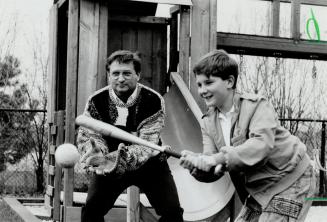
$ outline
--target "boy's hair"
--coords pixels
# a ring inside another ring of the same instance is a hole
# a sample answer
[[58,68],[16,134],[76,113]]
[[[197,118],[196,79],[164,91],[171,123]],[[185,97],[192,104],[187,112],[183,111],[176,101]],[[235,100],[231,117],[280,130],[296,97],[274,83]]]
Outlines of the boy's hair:
[[127,50],[119,50],[114,52],[107,58],[106,65],[106,69],[109,73],[110,69],[110,65],[115,61],[116,61],[121,64],[122,63],[128,63],[133,62],[134,69],[137,74],[139,74],[141,71],[141,60],[138,52],[134,52]]
[[238,65],[236,61],[228,55],[226,51],[222,50],[213,50],[202,57],[195,65],[193,69],[193,74],[198,75],[205,74],[208,78],[211,76],[219,77],[224,80],[229,79],[227,78],[231,75],[233,76],[235,80],[234,84],[232,88],[235,89],[236,87],[239,70],[238,72]]

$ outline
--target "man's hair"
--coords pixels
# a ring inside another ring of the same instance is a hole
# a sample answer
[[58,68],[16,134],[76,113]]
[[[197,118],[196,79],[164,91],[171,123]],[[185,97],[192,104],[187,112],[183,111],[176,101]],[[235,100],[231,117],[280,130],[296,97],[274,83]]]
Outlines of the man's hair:
[[213,50],[202,57],[195,65],[193,69],[193,74],[198,75],[205,74],[208,78],[211,76],[219,77],[224,80],[228,79],[231,74],[233,76],[235,80],[234,84],[232,88],[235,89],[236,87],[237,80],[239,71],[238,70],[238,65],[236,61],[228,55],[226,51],[222,50]]
[[134,67],[135,72],[138,74],[141,72],[141,60],[138,52],[134,52],[127,50],[119,50],[114,52],[107,58],[106,65],[106,69],[109,73],[110,69],[110,65],[115,61],[116,61],[121,64],[124,63],[128,63],[132,62]]

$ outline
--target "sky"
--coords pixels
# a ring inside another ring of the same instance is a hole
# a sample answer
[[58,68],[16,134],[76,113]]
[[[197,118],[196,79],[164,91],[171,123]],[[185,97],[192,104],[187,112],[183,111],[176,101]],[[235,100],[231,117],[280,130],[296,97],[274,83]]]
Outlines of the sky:
[[[48,40],[47,42],[48,34],[48,22],[49,10],[52,4],[53,4],[53,0],[0,0],[0,19],[1,17],[0,24],[1,30],[0,35],[9,30],[9,31],[14,32],[10,39],[14,40],[11,51],[14,55],[20,59],[22,64],[21,64],[23,69],[29,68],[32,63],[31,59],[32,55],[31,53],[32,51],[31,47],[36,37],[40,39],[41,37],[41,44],[45,46],[45,51],[47,50]],[[14,22],[16,22],[16,27],[14,26]]]

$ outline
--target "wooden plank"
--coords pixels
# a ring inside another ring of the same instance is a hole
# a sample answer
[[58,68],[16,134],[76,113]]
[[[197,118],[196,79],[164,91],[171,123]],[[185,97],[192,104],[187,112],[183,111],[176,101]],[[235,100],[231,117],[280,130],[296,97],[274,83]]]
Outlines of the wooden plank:
[[66,126],[65,141],[67,142],[74,143],[75,135],[75,129],[76,107],[77,86],[78,64],[78,56],[79,22],[79,0],[69,0],[68,17],[68,28],[67,51],[67,71],[66,104]]
[[[66,99],[66,107],[65,142],[74,143],[75,137],[75,123],[77,104],[77,93],[78,65],[79,33],[79,0],[69,0],[68,13],[68,28],[67,51],[67,76]],[[73,183],[74,173],[73,169],[65,169],[64,180],[65,197],[64,206],[71,206],[73,198]],[[67,215],[65,213],[64,217],[64,221],[69,221],[65,219]]]
[[280,23],[280,0],[273,0],[272,7],[272,35],[275,37],[279,37]]
[[[104,218],[106,222],[125,222],[127,221],[126,212],[126,208],[112,208],[105,216]],[[81,207],[66,207],[65,210],[65,214],[68,215],[66,219],[70,222],[80,222],[81,220]],[[150,211],[146,212],[144,211],[149,209],[144,209],[144,207],[142,207],[142,214],[143,218],[147,218],[142,220],[144,222],[157,222],[156,217],[152,216],[152,217],[149,215]]]
[[307,40],[300,40],[299,42],[295,43],[293,39],[285,38],[267,37],[250,35],[236,34],[217,32],[217,48],[222,48],[230,53],[250,55],[279,57],[290,58],[306,59],[327,60],[327,41],[322,41],[319,43]]
[[50,145],[49,148],[49,153],[50,155],[54,155],[55,153],[56,146],[54,145]]
[[48,185],[46,190],[46,194],[49,196],[53,196],[54,192],[54,188],[55,187]]
[[210,0],[209,5],[209,51],[216,49],[217,41],[216,37],[217,23],[217,0]]
[[57,126],[53,125],[50,127],[50,131],[51,135],[56,135],[57,133]]
[[[171,16],[170,29],[169,36],[170,34],[169,41],[169,48],[170,46],[169,53],[169,73],[171,72],[175,72],[177,71],[178,61],[178,20],[178,13],[176,12],[171,12]],[[179,12],[179,8],[178,6],[178,10]]]
[[99,34],[98,55],[98,73],[97,78],[96,89],[98,89],[102,88],[107,85],[107,80],[106,69],[105,67],[108,54],[107,50],[108,46],[108,10],[107,1],[105,0],[100,0],[100,4],[99,25]]
[[[300,4],[309,5],[323,6],[327,6],[327,4],[326,0],[298,0],[302,3]],[[285,3],[291,3],[292,0],[280,0],[280,2]],[[270,1],[270,2],[274,0],[260,0],[263,1]]]
[[190,60],[190,41],[191,43],[190,34],[190,9],[191,8],[182,6],[180,12],[180,24],[179,45],[179,72],[189,89],[190,87],[190,72],[189,68],[190,64],[189,58]]
[[127,189],[127,210],[126,208],[127,214],[127,222],[139,222],[140,220],[140,211],[139,207],[140,205],[140,192],[139,188],[135,186],[132,186]]
[[63,208],[64,212],[64,215],[66,215],[65,220],[65,221],[70,222],[80,222],[81,220],[81,209],[83,208],[79,207],[76,207],[68,206]]
[[[191,67],[193,67],[200,57],[217,47],[211,44],[215,41],[211,39],[213,37],[212,32],[216,32],[216,27],[211,26],[214,22],[210,20],[216,17],[213,14],[216,9],[212,9],[213,4],[212,0],[208,1],[194,0],[192,10],[191,17],[192,15],[191,22]],[[197,92],[197,87],[195,83],[195,79],[194,75],[190,75],[190,90],[195,99],[203,112],[206,110],[206,107],[203,100],[200,97]]]
[[52,199],[50,196],[46,195],[44,195],[44,205],[48,215],[50,215],[51,218],[53,214]]
[[150,87],[154,87],[152,85],[152,75],[154,71],[153,72],[152,61],[153,57],[152,53],[152,46],[151,42],[153,41],[152,31],[149,29],[143,26],[143,27],[138,26],[137,31],[137,49],[141,54],[142,65],[141,76],[140,82]]
[[169,18],[164,18],[152,16],[135,16],[121,15],[117,15],[109,14],[108,19],[113,22],[128,22],[135,23],[139,23],[162,24],[169,24],[170,20]]
[[82,114],[84,110],[86,102],[88,98],[96,89],[98,72],[99,38],[99,25],[100,7],[98,1],[88,1],[84,0],[80,2],[80,27],[79,32],[78,73],[78,77],[77,110],[77,115]]
[[48,96],[47,115],[48,123],[50,123],[53,119],[53,111],[55,110],[56,100],[56,87],[57,81],[56,83],[57,67],[58,60],[57,55],[57,44],[58,38],[57,40],[58,32],[58,10],[57,5],[53,5],[50,10],[49,19],[49,73],[48,80],[49,78],[48,85]]
[[129,0],[132,1],[148,2],[151,2],[161,4],[174,4],[183,5],[187,5],[191,6],[192,5],[192,1],[190,0]]
[[122,49],[122,34],[121,30],[122,26],[122,23],[118,23],[110,22],[108,24],[108,35],[107,39],[108,51],[108,56],[115,51],[118,50]]
[[291,28],[290,26],[291,32],[291,36],[295,41],[299,41],[301,36],[300,27],[300,1],[298,0],[292,0],[291,5]]
[[4,197],[3,199],[5,202],[5,203],[9,205],[11,209],[15,211],[15,212],[19,217],[24,219],[24,221],[33,222],[40,222],[42,221],[35,216],[24,206],[15,198],[8,197]]
[[150,210],[150,209],[143,206],[143,204],[140,204],[140,217],[142,218],[140,218],[142,222],[158,222],[158,217],[155,213],[153,209]]
[[49,175],[55,175],[55,167],[51,165],[49,165],[48,172]]
[[67,0],[58,0],[56,4],[58,5],[58,9],[59,8],[65,3],[67,3]]
[[153,30],[152,36],[153,34],[152,43],[152,88],[159,92],[163,95],[166,91],[167,66],[167,32],[166,25],[161,25],[153,29]]
[[180,6],[175,5],[171,7],[170,7],[169,11],[171,15],[174,14],[175,14],[179,13],[180,9]]
[[138,31],[137,27],[133,27],[130,25],[126,24],[126,26],[122,31],[122,49],[130,50],[132,51],[136,51],[138,47],[138,41],[137,34],[138,36]]
[[[53,214],[53,219],[55,220],[59,220],[60,218],[60,194],[62,183],[62,169],[56,162],[54,171],[55,170],[54,175],[55,173],[54,184],[54,188],[55,188],[53,196],[53,209],[54,207]],[[62,110],[55,112],[56,116],[56,123],[58,130],[58,132],[56,138],[56,145],[57,147],[62,144],[64,143],[64,139],[65,135],[64,136],[65,124],[65,111]]]

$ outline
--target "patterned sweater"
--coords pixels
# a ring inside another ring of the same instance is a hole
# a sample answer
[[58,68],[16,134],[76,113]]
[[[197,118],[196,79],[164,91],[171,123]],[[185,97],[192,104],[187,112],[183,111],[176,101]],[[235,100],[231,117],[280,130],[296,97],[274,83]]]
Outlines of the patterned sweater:
[[[160,94],[146,86],[138,84],[134,92],[128,99],[126,103],[122,102],[116,95],[110,85],[99,90],[89,97],[84,112],[85,115],[116,126],[128,132],[135,134],[139,137],[148,141],[158,144],[160,139],[160,132],[164,126],[164,118],[165,114],[164,105],[164,101]],[[77,146],[81,155],[85,154],[91,147],[90,138],[93,138],[97,146],[108,159],[115,160],[115,173],[122,174],[127,171],[135,170],[142,166],[150,157],[158,155],[159,151],[154,151],[141,145],[129,144],[123,141],[113,138],[107,137],[86,128],[80,126],[77,137]],[[117,150],[119,143],[124,143],[127,147],[122,150]]]

